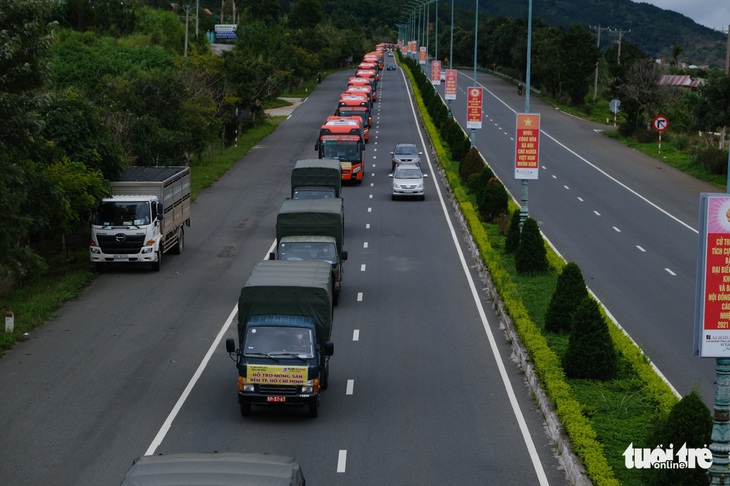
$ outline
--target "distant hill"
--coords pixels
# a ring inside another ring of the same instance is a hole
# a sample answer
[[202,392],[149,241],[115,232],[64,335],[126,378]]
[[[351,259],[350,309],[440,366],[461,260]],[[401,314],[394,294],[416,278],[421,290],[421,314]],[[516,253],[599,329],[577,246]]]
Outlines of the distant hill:
[[[539,18],[552,25],[562,25],[579,24],[587,26],[601,26],[624,31],[624,40],[632,43],[651,56],[657,58],[664,58],[668,63],[671,59],[671,50],[674,45],[680,45],[684,51],[679,57],[679,62],[701,66],[708,66],[713,69],[724,69],[727,36],[720,32],[698,24],[684,15],[645,3],[638,3],[628,0],[532,0],[533,19]],[[485,12],[490,16],[526,17],[528,9],[527,1],[517,2],[510,0],[487,0],[480,3],[480,19]],[[456,5],[462,8],[474,10],[474,0],[456,0]],[[603,31],[601,38],[602,47],[607,47],[610,37]]]

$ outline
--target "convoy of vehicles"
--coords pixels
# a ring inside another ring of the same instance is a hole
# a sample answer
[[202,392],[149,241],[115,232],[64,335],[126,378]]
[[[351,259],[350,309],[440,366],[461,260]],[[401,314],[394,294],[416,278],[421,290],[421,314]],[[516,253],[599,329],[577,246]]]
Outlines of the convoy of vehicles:
[[118,180],[111,182],[112,195],[102,200],[95,209],[92,219],[91,230],[90,258],[100,272],[106,263],[149,263],[154,271],[159,271],[163,253],[168,252],[178,254],[182,252],[184,244],[184,226],[190,226],[191,192],[189,167],[131,167]]
[[333,322],[333,281],[330,264],[320,261],[276,261],[265,260],[256,264],[241,291],[238,306],[238,342],[231,338],[226,340],[226,349],[238,368],[238,398],[241,414],[246,417],[252,413],[252,405],[305,406],[310,417],[317,417],[321,391],[328,387],[329,361],[334,352],[334,345],[330,340]]

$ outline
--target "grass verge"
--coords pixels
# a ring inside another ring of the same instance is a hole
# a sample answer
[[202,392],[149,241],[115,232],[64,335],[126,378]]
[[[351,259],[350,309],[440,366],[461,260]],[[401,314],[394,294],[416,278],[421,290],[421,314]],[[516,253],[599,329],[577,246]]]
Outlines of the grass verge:
[[500,300],[529,356],[541,386],[551,401],[550,405],[570,440],[572,451],[580,460],[590,481],[599,486],[619,485],[639,486],[644,484],[644,476],[625,467],[622,453],[631,442],[637,447],[655,447],[642,443],[658,417],[667,415],[678,399],[655,372],[644,355],[618,327],[609,325],[611,337],[620,355],[620,374],[609,382],[568,379],[562,370],[561,359],[567,347],[568,337],[544,331],[544,315],[555,288],[558,276],[565,262],[548,248],[551,270],[542,275],[526,277],[516,272],[513,255],[504,253],[504,236],[496,225],[483,223],[477,216],[475,199],[461,184],[458,170],[459,166],[442,146],[438,132],[430,119],[412,75],[406,68],[416,95],[416,99],[425,127],[452,191]]
[[[13,332],[5,332],[5,328],[0,329],[0,357],[17,342],[26,339],[31,331],[54,318],[57,310],[64,302],[77,298],[83,289],[93,282],[96,276],[89,261],[88,248],[77,248],[68,260],[52,259],[48,262],[49,270],[46,274],[7,293],[0,297],[0,309],[13,313],[14,327]],[[257,144],[276,129],[286,117],[270,117],[261,125],[253,128],[244,134],[235,145],[218,154],[191,163],[191,196],[194,201],[199,193],[219,179],[228,170]],[[85,237],[80,241],[87,242]],[[85,229],[84,235],[89,232]]]

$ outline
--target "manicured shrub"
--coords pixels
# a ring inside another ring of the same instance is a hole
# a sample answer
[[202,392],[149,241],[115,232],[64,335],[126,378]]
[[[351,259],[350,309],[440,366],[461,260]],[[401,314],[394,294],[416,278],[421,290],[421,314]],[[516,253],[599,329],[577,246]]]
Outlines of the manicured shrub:
[[505,242],[505,252],[512,253],[516,251],[519,246],[520,242],[520,216],[521,212],[520,209],[516,209],[512,214],[510,221],[510,223]]
[[601,380],[609,380],[615,376],[618,368],[618,356],[609,332],[608,326],[600,311],[597,303],[592,297],[585,297],[572,314],[570,335],[567,349],[563,361],[564,371],[568,377]]
[[460,175],[462,182],[467,182],[470,176],[481,173],[484,166],[483,160],[477,148],[472,146],[469,151],[463,159],[460,165]]
[[506,190],[501,182],[497,178],[492,178],[481,189],[477,194],[477,204],[480,216],[484,222],[494,222],[498,216],[508,213],[508,203],[509,197]]
[[[713,419],[710,411],[697,392],[693,390],[690,394],[683,397],[672,409],[668,417],[657,422],[648,440],[646,447],[652,449],[659,447],[664,450],[672,446],[675,453],[684,445],[688,448],[703,448],[710,444],[713,424]],[[646,470],[646,483],[651,486],[670,485],[704,486],[708,484],[707,471],[702,468],[696,467],[692,469],[656,469]]]
[[585,297],[589,295],[580,269],[577,264],[573,262],[569,262],[563,269],[561,275],[558,277],[556,287],[548,307],[545,317],[545,328],[552,332],[561,333],[570,331],[571,315]]
[[467,180],[466,186],[469,191],[470,192],[475,195],[479,194],[482,188],[486,187],[486,186],[490,179],[494,178],[495,176],[492,170],[487,165],[483,165],[482,171],[477,174],[472,174]]
[[515,254],[515,263],[517,271],[522,274],[538,274],[547,271],[548,267],[547,253],[542,236],[539,230],[537,223],[534,219],[528,217],[524,221],[520,237],[520,242]]

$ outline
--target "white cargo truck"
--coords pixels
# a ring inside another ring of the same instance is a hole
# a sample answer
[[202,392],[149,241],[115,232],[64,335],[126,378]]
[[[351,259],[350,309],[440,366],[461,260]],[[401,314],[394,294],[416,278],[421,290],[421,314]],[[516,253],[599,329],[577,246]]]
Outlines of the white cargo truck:
[[99,271],[103,271],[105,263],[150,263],[152,270],[159,271],[163,252],[178,254],[182,252],[184,244],[184,226],[190,226],[191,199],[190,172],[189,167],[173,166],[169,167],[131,167],[116,181],[111,182],[112,196],[103,199],[97,207],[92,218],[90,252],[90,258]]

